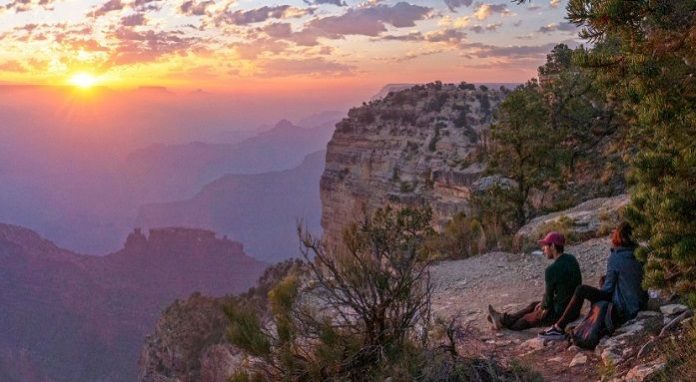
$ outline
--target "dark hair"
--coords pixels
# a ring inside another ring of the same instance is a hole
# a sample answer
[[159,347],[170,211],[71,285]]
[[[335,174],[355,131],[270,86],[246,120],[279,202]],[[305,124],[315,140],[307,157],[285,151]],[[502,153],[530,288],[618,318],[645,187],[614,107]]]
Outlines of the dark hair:
[[563,245],[553,244],[552,244],[553,246],[559,254],[562,254],[564,251],[564,247]]
[[612,245],[615,247],[625,247],[630,248],[638,246],[633,239],[632,234],[632,228],[628,222],[622,222],[616,227],[612,233],[611,238]]

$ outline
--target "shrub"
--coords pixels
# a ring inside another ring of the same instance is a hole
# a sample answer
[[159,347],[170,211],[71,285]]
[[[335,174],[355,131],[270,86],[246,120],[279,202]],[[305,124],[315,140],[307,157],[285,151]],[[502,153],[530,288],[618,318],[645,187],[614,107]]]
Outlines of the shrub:
[[664,382],[673,381],[692,381],[696,380],[696,322],[692,319],[690,323],[685,325],[685,330],[678,338],[673,338],[662,347],[661,353],[665,355],[668,361],[665,370],[659,375],[657,379]]
[[275,380],[312,381],[319,380],[341,380],[366,381],[399,374],[410,375],[416,370],[400,368],[413,363],[402,361],[417,351],[425,339],[425,335],[429,320],[431,288],[424,245],[425,237],[431,234],[429,209],[405,209],[398,211],[388,208],[377,211],[371,218],[351,225],[345,232],[342,246],[330,251],[300,227],[299,233],[309,275],[290,273],[268,293],[268,308],[271,325],[262,325],[258,313],[242,304],[230,307],[227,312],[231,322],[228,338],[249,355],[257,358],[248,371],[240,372],[234,376],[234,381]]
[[428,244],[431,250],[436,258],[449,258],[453,259],[469,257],[483,252],[486,248],[485,236],[482,225],[478,219],[473,217],[469,217],[462,212],[457,214],[448,222],[440,233],[432,237]]

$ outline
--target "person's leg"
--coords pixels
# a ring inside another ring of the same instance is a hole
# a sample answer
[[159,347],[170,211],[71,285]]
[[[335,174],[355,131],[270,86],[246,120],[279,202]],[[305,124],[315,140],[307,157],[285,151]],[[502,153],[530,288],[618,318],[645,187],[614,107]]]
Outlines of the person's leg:
[[559,329],[564,330],[567,325],[578,317],[583,304],[584,300],[588,300],[592,303],[599,301],[610,301],[612,297],[610,293],[587,285],[581,285],[576,288],[573,296],[561,317],[556,321],[555,326]]
[[519,311],[512,313],[503,313],[500,321],[503,327],[507,328],[511,328],[515,323],[526,315],[532,313],[540,302],[536,301],[531,303],[527,306]]
[[550,325],[554,322],[556,317],[552,317],[549,313],[544,311],[539,307],[521,317],[512,324],[509,329],[518,331],[527,329],[535,327],[541,327]]

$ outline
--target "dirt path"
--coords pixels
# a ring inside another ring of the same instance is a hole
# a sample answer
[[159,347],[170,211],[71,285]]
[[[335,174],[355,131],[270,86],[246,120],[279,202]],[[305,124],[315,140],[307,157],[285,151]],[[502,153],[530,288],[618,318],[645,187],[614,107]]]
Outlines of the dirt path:
[[[568,344],[564,342],[544,343],[536,339],[537,329],[516,332],[505,330],[498,332],[492,331],[486,319],[488,303],[502,311],[516,310],[542,297],[544,285],[543,274],[550,261],[541,256],[495,252],[463,260],[442,262],[434,266],[432,274],[435,291],[433,297],[433,315],[448,321],[455,317],[470,332],[458,345],[461,353],[492,356],[505,362],[518,359],[542,374],[547,381],[598,381],[598,367],[601,363],[594,353],[573,348],[567,349]],[[609,246],[608,238],[591,240],[567,248],[566,252],[575,255],[581,266],[584,283],[596,285],[600,275],[604,273]],[[568,366],[576,355],[580,358],[587,357],[585,362],[573,367]]]

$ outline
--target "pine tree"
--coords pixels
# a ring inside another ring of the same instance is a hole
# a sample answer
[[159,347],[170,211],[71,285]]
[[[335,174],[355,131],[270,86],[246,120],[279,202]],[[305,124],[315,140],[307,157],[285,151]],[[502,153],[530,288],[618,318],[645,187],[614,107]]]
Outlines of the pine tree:
[[632,196],[627,216],[634,225],[638,237],[649,244],[638,253],[646,262],[646,286],[665,287],[690,296],[691,303],[696,303],[696,138],[696,0],[619,1],[615,0],[571,0],[568,5],[568,17],[570,21],[582,26],[581,37],[604,44],[612,44],[618,48],[613,51],[598,49],[587,53],[582,59],[585,65],[596,69],[609,92],[622,101],[630,117],[630,133],[635,151],[630,153]]
[[549,112],[537,81],[532,80],[509,94],[499,107],[496,123],[491,126],[491,148],[489,154],[490,172],[500,174],[514,181],[515,185],[510,189],[508,194],[514,207],[513,218],[517,227],[524,225],[535,211],[530,198],[533,189],[539,188],[545,183],[558,177],[560,169],[559,165],[560,143],[558,132],[552,128],[548,118]]

